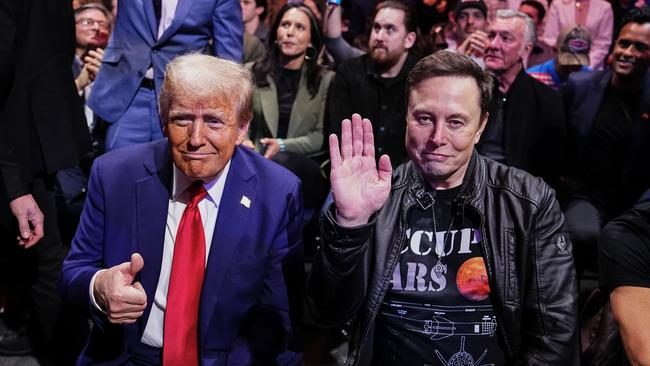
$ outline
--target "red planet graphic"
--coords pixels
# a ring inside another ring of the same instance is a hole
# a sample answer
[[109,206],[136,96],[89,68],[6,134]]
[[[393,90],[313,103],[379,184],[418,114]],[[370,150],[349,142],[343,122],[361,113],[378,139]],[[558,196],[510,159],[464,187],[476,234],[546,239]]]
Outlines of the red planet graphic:
[[488,297],[490,290],[486,268],[482,257],[475,257],[466,261],[461,265],[456,277],[457,286],[461,294],[471,301],[480,301],[484,300]]

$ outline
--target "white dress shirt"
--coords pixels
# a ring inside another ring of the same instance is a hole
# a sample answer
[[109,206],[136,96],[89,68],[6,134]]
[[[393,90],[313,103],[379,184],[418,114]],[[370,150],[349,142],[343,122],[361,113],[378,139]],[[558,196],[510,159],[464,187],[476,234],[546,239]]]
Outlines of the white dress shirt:
[[[158,40],[164,32],[171,24],[174,18],[178,3],[178,0],[161,0],[161,18],[159,24],[157,38]],[[145,77],[150,79],[154,79],[153,68],[151,67],[145,72]]]
[[[174,165],[173,172],[173,183],[172,196],[169,200],[162,259],[160,274],[152,306],[141,341],[151,347],[163,348],[163,337],[164,317],[176,235],[185,208],[190,199],[187,189],[193,182]],[[230,160],[214,181],[203,184],[208,194],[198,205],[202,220],[205,238],[206,252],[205,265],[207,265],[210,249],[219,209],[220,202],[222,197],[230,165]],[[101,310],[96,303],[93,294],[94,281],[98,274],[94,274],[90,284],[90,292],[91,300],[96,307]]]

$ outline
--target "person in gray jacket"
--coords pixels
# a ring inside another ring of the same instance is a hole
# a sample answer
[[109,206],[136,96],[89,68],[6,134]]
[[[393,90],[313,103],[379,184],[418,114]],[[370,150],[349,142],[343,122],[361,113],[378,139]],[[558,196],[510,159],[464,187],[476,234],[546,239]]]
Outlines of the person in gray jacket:
[[410,72],[407,80],[406,147],[410,160],[393,171],[389,157],[383,154],[376,163],[371,122],[356,114],[343,122],[340,148],[337,136],[330,136],[331,184],[334,202],[321,219],[322,246],[315,259],[308,283],[308,304],[315,320],[325,326],[339,326],[352,318],[353,329],[347,365],[385,365],[460,364],[481,364],[577,365],[579,354],[577,331],[577,291],[571,244],[554,191],[539,178],[480,156],[474,149],[486,124],[492,87],[490,75],[465,56],[447,51],[440,51],[421,60]]

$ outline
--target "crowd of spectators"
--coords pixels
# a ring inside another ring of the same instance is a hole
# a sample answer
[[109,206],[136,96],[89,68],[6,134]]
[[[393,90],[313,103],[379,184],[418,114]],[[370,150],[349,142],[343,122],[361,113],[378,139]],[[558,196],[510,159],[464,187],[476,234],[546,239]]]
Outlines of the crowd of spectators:
[[[69,364],[81,351],[88,329],[84,319],[65,310],[54,285],[76,230],[86,197],[93,160],[111,151],[166,138],[158,101],[169,62],[187,53],[207,54],[241,63],[252,75],[252,118],[242,145],[291,171],[302,181],[305,210],[303,238],[308,264],[321,244],[317,214],[331,205],[329,135],[342,136],[346,120],[356,113],[370,120],[376,160],[387,154],[394,168],[410,159],[406,147],[409,74],[420,60],[442,49],[468,57],[492,78],[486,125],[480,131],[476,151],[484,157],[537,176],[554,189],[573,247],[573,260],[580,286],[599,274],[621,327],[628,357],[641,364],[648,359],[647,346],[639,341],[650,327],[649,317],[640,315],[646,330],[634,325],[635,316],[648,310],[633,306],[628,314],[625,307],[640,295],[650,305],[646,291],[630,294],[629,287],[649,288],[648,253],[629,246],[626,220],[645,227],[638,241],[647,245],[647,204],[634,207],[650,199],[650,6],[641,1],[593,0],[389,0],[374,2],[355,0],[193,0],[113,1],[93,0],[0,0],[0,261],[0,355],[34,354],[43,365]],[[634,266],[634,281],[624,281],[626,268]],[[305,359],[318,365],[323,356],[310,354]],[[61,336],[78,340],[61,347]],[[578,287],[583,295],[594,287]],[[312,327],[318,322],[309,318],[304,321]]]

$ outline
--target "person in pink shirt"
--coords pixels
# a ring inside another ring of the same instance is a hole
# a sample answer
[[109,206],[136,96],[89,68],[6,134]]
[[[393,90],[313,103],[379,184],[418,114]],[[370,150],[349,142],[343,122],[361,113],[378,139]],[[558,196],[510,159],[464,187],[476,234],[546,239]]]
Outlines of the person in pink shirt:
[[613,12],[610,3],[604,0],[556,0],[551,4],[545,27],[545,32],[542,40],[550,46],[555,47],[557,38],[561,30],[568,26],[577,25],[583,26],[588,30],[592,40],[591,48],[589,56],[591,67],[596,70],[603,69],[605,59],[608,53],[613,37]]

